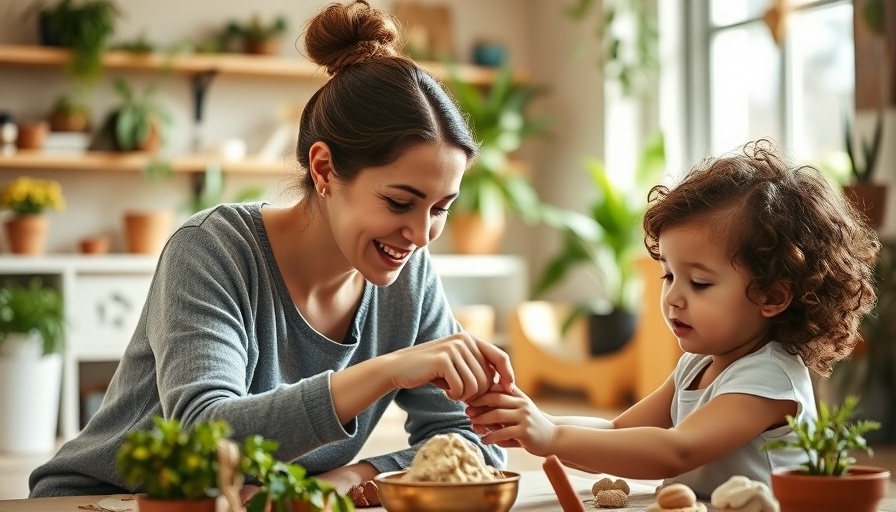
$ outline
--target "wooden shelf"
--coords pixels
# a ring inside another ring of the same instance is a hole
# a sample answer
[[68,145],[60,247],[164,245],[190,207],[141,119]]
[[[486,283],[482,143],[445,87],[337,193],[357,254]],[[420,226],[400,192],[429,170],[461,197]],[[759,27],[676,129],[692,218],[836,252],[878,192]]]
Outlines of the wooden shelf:
[[[108,69],[135,71],[158,71],[167,70],[186,75],[193,75],[213,71],[223,75],[274,78],[294,78],[325,81],[327,76],[323,69],[306,60],[295,58],[258,56],[243,54],[178,54],[170,56],[155,54],[144,55],[120,51],[108,51],[103,58],[103,66]],[[70,51],[61,48],[27,45],[8,45],[0,45],[0,64],[8,65],[58,67],[65,65],[70,60]],[[488,85],[496,78],[497,70],[490,68],[456,64],[458,74],[464,81],[478,85]],[[450,76],[448,66],[433,62],[420,62],[421,66],[440,80],[447,80]],[[527,78],[520,74],[516,79],[523,81]]]
[[[38,151],[20,151],[15,154],[0,156],[0,172],[7,170],[25,171],[30,170],[135,172],[141,172],[149,162],[150,156],[142,153],[90,152],[74,155],[45,154]],[[222,171],[226,173],[255,174],[264,174],[269,175],[289,173],[291,169],[286,161],[270,161],[248,158],[237,161],[222,161]],[[209,158],[201,155],[184,155],[172,159],[171,163],[174,173],[191,173],[204,171]]]

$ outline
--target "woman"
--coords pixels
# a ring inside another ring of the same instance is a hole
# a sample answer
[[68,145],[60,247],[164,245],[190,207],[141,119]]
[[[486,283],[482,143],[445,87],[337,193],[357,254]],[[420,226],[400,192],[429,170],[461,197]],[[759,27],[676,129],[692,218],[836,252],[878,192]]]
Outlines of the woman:
[[[227,420],[237,440],[255,434],[280,441],[278,459],[296,461],[343,492],[381,472],[409,467],[416,447],[437,433],[458,432],[481,447],[489,465],[502,466],[506,456],[501,448],[482,446],[465,416],[463,402],[486,392],[496,379],[510,393],[514,380],[507,356],[493,345],[461,331],[453,318],[425,247],[441,234],[464,171],[476,155],[477,145],[453,101],[432,77],[396,52],[397,26],[391,17],[361,1],[347,5],[330,5],[310,22],[305,38],[308,56],[333,76],[304,107],[296,154],[303,171],[300,200],[290,206],[222,205],[195,215],[172,236],[162,254],[142,315],[101,408],[78,438],[64,445],[52,460],[35,470],[30,479],[31,497],[134,492],[115,471],[115,454],[129,430],[151,428],[153,415],[178,418],[187,425],[213,419]],[[407,411],[411,448],[350,464],[392,400]]]

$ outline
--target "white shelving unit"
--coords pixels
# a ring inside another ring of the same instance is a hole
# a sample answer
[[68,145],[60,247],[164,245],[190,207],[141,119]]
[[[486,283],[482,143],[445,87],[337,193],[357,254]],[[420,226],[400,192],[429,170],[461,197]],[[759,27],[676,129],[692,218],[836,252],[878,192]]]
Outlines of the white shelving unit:
[[[63,295],[66,320],[66,332],[60,412],[60,431],[64,439],[72,439],[81,429],[81,401],[82,363],[103,362],[117,362],[122,356],[140,316],[156,265],[156,257],[120,254],[103,256],[55,255],[32,257],[0,256],[0,276],[40,276],[47,284],[59,288]],[[528,288],[525,263],[521,257],[503,255],[487,256],[434,255],[433,260],[452,306],[487,304],[495,307],[497,332],[502,332],[510,309],[525,298]],[[501,344],[501,337],[498,333],[496,341]]]

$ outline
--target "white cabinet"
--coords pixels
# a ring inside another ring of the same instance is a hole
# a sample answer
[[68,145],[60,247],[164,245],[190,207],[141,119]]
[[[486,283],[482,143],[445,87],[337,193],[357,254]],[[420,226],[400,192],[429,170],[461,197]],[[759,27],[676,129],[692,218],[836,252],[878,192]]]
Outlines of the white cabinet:
[[[59,288],[63,293],[66,322],[66,330],[60,416],[61,436],[67,440],[79,433],[81,422],[81,381],[92,376],[82,374],[83,363],[118,361],[130,340],[141,313],[156,265],[156,257],[126,255],[122,254],[97,257],[72,255],[37,257],[0,256],[0,276],[40,276],[46,284]],[[496,340],[499,344],[510,309],[527,297],[528,283],[525,263],[521,257],[503,255],[485,256],[433,255],[433,263],[441,278],[450,304],[454,308],[475,304],[490,304],[496,311]]]
[[92,257],[68,256],[28,257],[0,256],[0,276],[39,276],[48,284],[59,288],[63,293],[66,327],[61,400],[59,417],[61,436],[67,440],[79,433],[81,421],[80,414],[81,363],[119,360],[137,323],[156,264],[155,257],[123,255]]

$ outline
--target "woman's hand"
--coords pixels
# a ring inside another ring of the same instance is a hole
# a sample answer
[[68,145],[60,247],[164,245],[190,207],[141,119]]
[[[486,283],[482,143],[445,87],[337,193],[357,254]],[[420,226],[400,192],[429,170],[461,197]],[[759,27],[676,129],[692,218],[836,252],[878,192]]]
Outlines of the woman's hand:
[[507,393],[512,392],[514,379],[513,371],[506,353],[491,343],[466,332],[462,332],[444,338],[402,349],[386,356],[392,359],[387,367],[391,377],[393,388],[410,389],[432,383],[445,390],[447,396],[452,399],[466,402],[489,391],[496,382],[496,375],[500,386]]
[[546,414],[541,411],[528,396],[518,389],[508,394],[497,388],[468,402],[467,413],[475,431],[480,434],[484,443],[497,445],[503,447],[522,447],[534,455],[545,456],[553,453],[552,446],[556,433],[557,427]]

